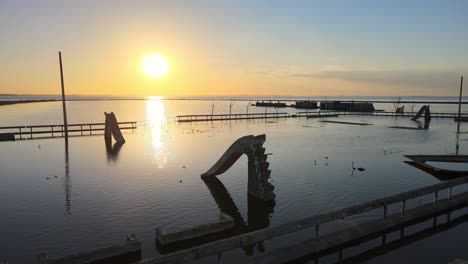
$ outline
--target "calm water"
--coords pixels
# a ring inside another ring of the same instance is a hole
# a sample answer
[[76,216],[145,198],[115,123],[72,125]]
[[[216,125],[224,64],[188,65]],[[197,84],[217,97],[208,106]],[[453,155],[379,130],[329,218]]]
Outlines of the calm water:
[[[354,126],[319,122],[313,119],[290,119],[177,124],[174,117],[179,114],[211,113],[213,104],[215,113],[228,113],[230,101],[168,101],[155,99],[146,101],[96,101],[68,103],[69,122],[103,122],[105,112],[113,111],[120,121],[140,121],[136,132],[124,132],[126,142],[116,155],[107,154],[103,136],[70,137],[67,151],[63,139],[42,139],[0,143],[0,245],[0,258],[15,263],[33,263],[38,253],[47,252],[52,256],[60,256],[87,251],[123,242],[127,233],[134,232],[143,243],[143,257],[158,255],[154,240],[154,227],[179,228],[218,220],[220,211],[207,186],[200,178],[200,174],[210,168],[235,139],[245,135],[267,134],[265,148],[273,154],[268,157],[276,196],[276,204],[268,220],[274,225],[439,182],[435,178],[404,163],[404,154],[436,154],[455,153],[457,141],[461,154],[468,154],[468,134],[461,134],[457,140],[454,120],[433,119],[428,130],[407,130],[391,129],[387,126],[417,126],[409,119],[362,117],[333,118],[348,121],[367,121],[374,126]],[[466,245],[468,225],[462,224],[451,229],[369,261],[375,263],[415,262],[444,263],[451,257],[468,258],[468,253],[461,245]],[[0,120],[2,125],[61,124],[61,104],[57,102],[0,106]],[[247,158],[241,158],[230,170],[218,177],[228,191],[244,220],[248,220],[248,205],[246,189],[247,183]],[[284,237],[281,241],[267,241],[265,246],[267,250],[295,242],[302,238],[307,238],[307,233]],[[371,212],[345,220],[345,225],[357,223],[381,214],[381,212]],[[234,102],[232,113],[247,112],[247,102]],[[230,253],[233,264],[245,258],[242,250]],[[434,106],[431,111],[456,111],[456,106]],[[249,107],[249,112],[265,112],[264,108]],[[364,172],[352,171],[352,161],[356,167],[366,168]],[[323,263],[337,261],[332,257],[323,259]],[[382,105],[375,108],[390,109],[391,105]],[[293,112],[290,108],[278,110]]]

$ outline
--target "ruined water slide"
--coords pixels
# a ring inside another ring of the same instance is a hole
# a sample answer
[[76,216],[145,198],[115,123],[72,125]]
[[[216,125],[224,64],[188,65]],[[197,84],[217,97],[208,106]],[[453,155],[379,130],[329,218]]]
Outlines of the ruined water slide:
[[265,153],[265,149],[263,145],[267,137],[263,134],[256,136],[250,135],[239,138],[229,147],[215,164],[206,172],[200,176],[204,179],[225,173],[244,153],[248,158],[248,193],[258,197],[264,200],[272,200],[276,198],[273,192],[274,186],[269,181],[271,172],[268,168],[270,164],[266,161],[268,156]]

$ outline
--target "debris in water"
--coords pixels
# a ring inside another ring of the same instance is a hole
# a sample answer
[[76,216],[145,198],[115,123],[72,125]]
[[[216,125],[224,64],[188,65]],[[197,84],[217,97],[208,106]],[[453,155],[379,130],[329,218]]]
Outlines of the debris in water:
[[182,180],[179,180],[179,183],[182,183]]
[[51,178],[47,177],[44,179],[48,180]]
[[357,168],[358,171],[365,171],[365,169],[361,167]]
[[58,178],[57,174],[56,176],[55,174],[54,178]]

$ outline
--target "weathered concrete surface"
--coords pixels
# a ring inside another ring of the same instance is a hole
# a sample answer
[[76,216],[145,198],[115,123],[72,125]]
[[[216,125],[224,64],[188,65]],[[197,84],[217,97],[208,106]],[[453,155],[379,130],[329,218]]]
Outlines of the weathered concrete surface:
[[164,246],[170,244],[187,240],[196,239],[200,237],[228,230],[234,227],[235,225],[233,218],[231,216],[222,213],[218,222],[203,224],[179,230],[169,230],[162,228],[156,228],[156,236],[157,242]]
[[141,242],[135,239],[134,235],[128,235],[126,242],[122,245],[118,245],[100,249],[90,252],[77,254],[54,259],[49,258],[46,254],[42,254],[38,256],[39,263],[44,264],[106,264],[117,263],[115,264],[132,263],[141,260]]

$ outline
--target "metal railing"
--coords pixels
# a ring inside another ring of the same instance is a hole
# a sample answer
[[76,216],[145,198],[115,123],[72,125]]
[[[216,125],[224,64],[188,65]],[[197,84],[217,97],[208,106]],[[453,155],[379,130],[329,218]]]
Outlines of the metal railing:
[[382,218],[385,219],[388,215],[388,206],[399,203],[401,216],[405,215],[407,208],[407,201],[416,198],[433,193],[433,204],[437,204],[439,200],[439,193],[444,190],[447,190],[447,200],[452,199],[452,191],[454,187],[468,183],[468,176],[464,178],[448,181],[417,189],[366,202],[361,204],[341,209],[331,212],[317,215],[283,224],[229,238],[212,242],[195,247],[165,255],[158,256],[137,262],[141,264],[156,263],[183,263],[218,254],[218,259],[220,259],[222,252],[254,244],[259,242],[288,234],[309,228],[315,228],[315,234],[317,238],[320,236],[319,230],[321,225],[337,220],[340,221],[340,228],[342,228],[342,222],[345,218],[377,209],[383,208]]
[[[50,135],[51,137],[64,136],[64,125],[34,125],[32,126],[8,126],[0,127],[1,134],[6,134],[13,135],[19,139],[32,139],[34,135]],[[80,135],[91,135],[95,132],[105,130],[105,123],[79,123],[75,124],[68,124],[68,132]],[[137,127],[137,122],[119,122],[120,129],[128,129],[135,130]]]

